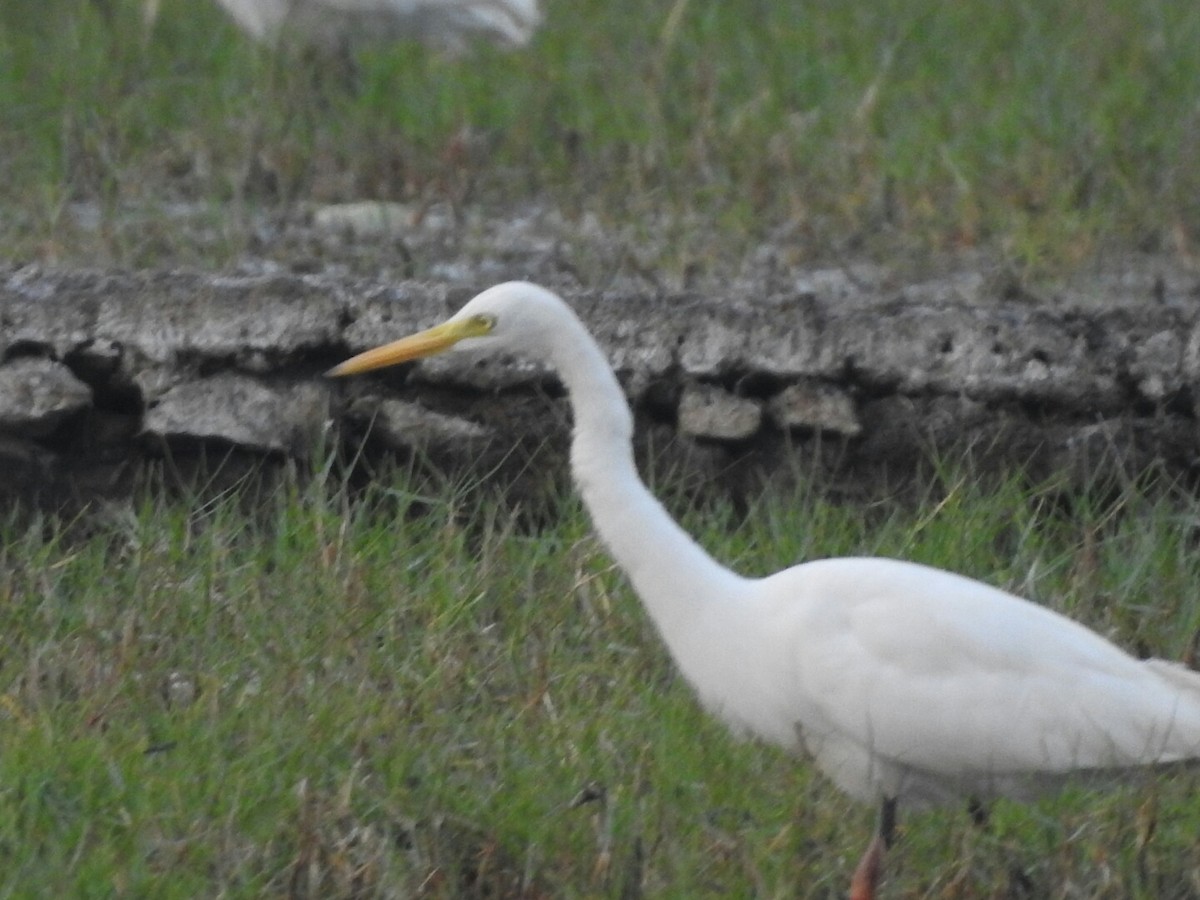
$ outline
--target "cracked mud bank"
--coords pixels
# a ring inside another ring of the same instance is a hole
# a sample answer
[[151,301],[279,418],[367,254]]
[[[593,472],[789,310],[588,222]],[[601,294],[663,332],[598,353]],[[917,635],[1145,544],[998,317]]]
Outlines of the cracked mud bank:
[[[932,455],[970,454],[981,466],[1022,466],[1040,475],[1061,471],[1076,479],[1157,469],[1185,477],[1197,468],[1197,388],[1200,383],[1200,280],[1185,273],[1147,272],[1085,282],[1038,296],[1007,278],[965,271],[907,285],[874,268],[801,271],[769,283],[676,292],[630,288],[590,291],[548,278],[588,323],[619,375],[656,461],[735,488],[795,473],[798,461],[848,485],[879,477],[901,479]],[[448,356],[366,378],[331,382],[320,373],[347,355],[441,320],[487,283],[378,282],[326,274],[219,276],[188,272],[111,272],[14,267],[0,271],[0,495],[54,504],[129,494],[151,461],[182,470],[198,459],[306,460],[333,451],[417,457],[438,469],[493,477],[508,465],[525,471],[561,467],[571,416],[555,375],[519,359],[480,363]]]

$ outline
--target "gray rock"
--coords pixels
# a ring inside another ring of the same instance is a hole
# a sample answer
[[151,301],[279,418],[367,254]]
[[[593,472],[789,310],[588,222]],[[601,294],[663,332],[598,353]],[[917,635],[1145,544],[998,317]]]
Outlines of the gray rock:
[[762,407],[757,401],[740,397],[712,385],[690,385],[683,392],[678,408],[679,430],[686,435],[711,439],[740,441],[752,437],[760,428],[763,416]]
[[178,380],[186,380],[200,363],[216,361],[230,367],[262,367],[264,358],[272,370],[284,367],[290,359],[317,349],[325,350],[339,343],[345,299],[336,284],[303,277],[281,276],[233,277],[164,272],[135,273],[43,270],[28,266],[0,276],[0,357],[8,356],[16,346],[47,348],[60,360],[81,352],[117,358],[130,377],[147,364],[164,366],[178,373]]
[[237,446],[261,452],[278,452],[302,458],[309,457],[320,445],[321,433],[328,418],[328,389],[319,383],[272,385],[247,375],[226,373],[176,386],[165,393],[145,414],[143,434],[166,441],[207,441],[215,439]]
[[19,357],[0,366],[0,434],[37,438],[49,435],[71,416],[89,407],[92,402],[92,389],[77,378],[67,366],[48,359],[37,357]]
[[864,430],[858,416],[853,398],[844,390],[828,383],[806,380],[789,386],[770,399],[767,408],[772,421],[783,430],[803,429],[834,433],[849,437],[857,436]]

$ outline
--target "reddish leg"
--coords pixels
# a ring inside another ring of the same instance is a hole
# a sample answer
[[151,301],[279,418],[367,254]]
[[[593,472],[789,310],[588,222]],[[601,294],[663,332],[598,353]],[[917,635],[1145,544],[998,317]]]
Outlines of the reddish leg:
[[885,798],[881,805],[878,826],[871,842],[856,868],[851,880],[850,900],[874,900],[876,889],[880,879],[884,854],[893,842],[895,827],[896,801],[890,798]]

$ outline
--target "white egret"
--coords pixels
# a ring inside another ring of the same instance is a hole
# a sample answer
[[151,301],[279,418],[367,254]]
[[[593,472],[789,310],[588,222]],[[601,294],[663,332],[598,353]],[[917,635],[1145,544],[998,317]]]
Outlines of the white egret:
[[[471,38],[483,39],[504,47],[518,48],[528,43],[542,20],[537,0],[217,0],[243,31],[259,42],[274,43],[287,35],[321,48],[332,49],[359,42],[377,42],[410,38],[460,52]],[[160,0],[143,0],[143,17],[148,31],[157,17]]]
[[331,370],[332,376],[358,373],[454,349],[518,354],[554,366],[569,392],[575,420],[571,457],[572,473],[600,536],[631,581],[679,668],[706,708],[736,730],[808,755],[845,793],[880,807],[879,828],[853,875],[851,897],[873,898],[885,849],[892,838],[897,803],[920,806],[1003,797],[1027,798],[1073,777],[1112,776],[1126,769],[1179,763],[1200,757],[1200,674],[1164,659],[1137,660],[1094,632],[1054,611],[966,577],[908,562],[878,558],[840,558],[807,562],[763,578],[744,578],[717,563],[689,537],[647,490],[637,474],[632,452],[633,415],[601,350],[572,310],[555,294],[529,283],[506,283],[482,292],[442,325],[360,354]]

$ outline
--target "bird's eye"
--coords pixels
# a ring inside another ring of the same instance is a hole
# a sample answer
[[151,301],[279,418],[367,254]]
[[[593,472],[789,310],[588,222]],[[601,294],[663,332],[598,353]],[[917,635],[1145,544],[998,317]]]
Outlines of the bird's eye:
[[479,336],[485,335],[490,333],[494,330],[497,321],[495,316],[488,314],[479,314],[472,317],[471,322],[472,330]]

